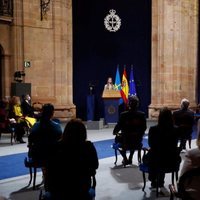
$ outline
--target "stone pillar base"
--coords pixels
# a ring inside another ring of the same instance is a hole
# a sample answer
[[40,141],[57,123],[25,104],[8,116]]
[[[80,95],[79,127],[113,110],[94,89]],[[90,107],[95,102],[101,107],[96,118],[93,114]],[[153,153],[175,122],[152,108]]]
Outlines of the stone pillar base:
[[65,106],[59,107],[61,106],[55,106],[54,117],[60,119],[61,121],[65,121],[76,117],[76,110],[75,106],[67,106],[63,107]]
[[[173,112],[175,110],[180,109],[180,104],[174,105],[155,105],[151,104],[150,106],[149,104],[148,113],[148,118],[151,119],[157,119],[160,111],[163,107],[167,107],[168,108]],[[192,111],[196,112],[196,109],[197,107],[195,103],[191,103],[189,109],[194,110]]]

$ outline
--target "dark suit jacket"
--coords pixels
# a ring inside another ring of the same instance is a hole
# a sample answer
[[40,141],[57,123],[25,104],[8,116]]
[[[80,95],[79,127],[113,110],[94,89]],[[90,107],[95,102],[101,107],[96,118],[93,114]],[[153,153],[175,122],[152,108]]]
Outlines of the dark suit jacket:
[[121,131],[123,140],[122,144],[124,149],[137,149],[142,147],[142,142],[143,136],[145,132],[147,126],[146,125],[146,118],[144,113],[140,111],[134,111],[130,110],[122,113],[121,114],[119,118],[119,120],[115,127],[113,131],[113,134],[115,134]]
[[91,186],[91,176],[95,175],[99,164],[97,153],[95,147],[92,142],[88,141],[83,142],[79,144],[80,143],[75,144],[71,143],[72,144],[67,144],[60,142],[59,143],[56,151],[49,161],[47,167],[47,185],[49,190],[55,198],[52,199],[59,200],[65,200],[69,198],[69,196],[73,197],[72,199],[85,200],[89,200],[88,192]]
[[34,110],[32,106],[30,105],[32,104],[27,103],[29,102],[23,101],[21,105],[22,111],[24,116],[26,116],[33,117],[34,115]]
[[173,117],[175,125],[178,127],[179,137],[188,137],[192,134],[194,122],[194,112],[188,109],[187,110],[183,109],[180,109],[173,112]]
[[177,167],[179,167],[180,161],[179,153],[179,149],[177,148],[178,140],[177,132],[177,128],[173,127],[160,127],[158,125],[150,127],[148,135],[148,143],[150,148],[149,152],[150,160],[149,162],[150,168],[155,169],[159,168],[164,169],[169,169]]

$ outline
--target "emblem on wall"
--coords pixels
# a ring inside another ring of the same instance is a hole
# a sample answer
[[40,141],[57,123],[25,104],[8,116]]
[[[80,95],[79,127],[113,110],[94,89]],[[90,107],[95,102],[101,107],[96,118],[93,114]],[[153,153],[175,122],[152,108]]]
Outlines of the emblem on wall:
[[106,29],[111,32],[115,32],[119,30],[121,26],[121,20],[119,16],[117,15],[115,10],[113,9],[112,8],[109,12],[109,13],[104,19],[104,24]]

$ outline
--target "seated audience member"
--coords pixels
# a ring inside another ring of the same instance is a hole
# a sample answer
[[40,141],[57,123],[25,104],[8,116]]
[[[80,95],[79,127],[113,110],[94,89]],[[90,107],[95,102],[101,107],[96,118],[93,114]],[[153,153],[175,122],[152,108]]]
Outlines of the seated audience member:
[[[200,135],[198,134],[196,142],[197,146],[196,148],[189,150],[186,152],[184,161],[181,171],[181,175],[186,172],[194,168],[196,168],[200,167]],[[198,120],[199,121],[200,123],[200,120]]]
[[19,97],[17,96],[13,96],[10,101],[9,108],[9,118],[11,122],[12,122],[15,129],[15,132],[16,140],[21,143],[25,143],[26,142],[22,139],[25,132],[24,128],[27,124],[23,116],[21,108],[21,102]]
[[6,104],[6,102],[2,100],[0,102],[0,130],[6,130],[7,126],[8,128],[9,122],[9,121],[7,117]]
[[[196,141],[197,147],[193,149],[187,151],[185,155],[185,157],[181,171],[179,179],[187,172],[193,169],[200,168],[200,135],[198,134],[197,140]],[[199,200],[200,198],[200,191],[199,186],[200,180],[200,176],[196,176],[196,178],[194,177],[189,179],[189,182],[185,182],[185,186],[187,189],[187,190],[194,200]],[[198,123],[200,123],[200,120],[198,120]],[[200,128],[199,126],[198,129]],[[199,131],[197,132],[199,133]]]
[[189,100],[188,100],[184,98],[184,99],[181,100],[181,107],[180,109],[173,112],[173,114],[174,124],[178,127],[178,131],[180,143],[180,146],[181,150],[186,150],[186,141],[192,137],[193,128],[194,122],[194,112],[189,109],[189,104],[190,104]]
[[52,158],[49,162],[47,166],[47,186],[46,191],[50,192],[53,200],[65,200],[71,197],[71,199],[84,200],[90,200],[92,199],[89,192],[91,185],[91,177],[95,175],[99,164],[96,150],[92,142],[87,140],[87,134],[85,126],[81,120],[77,119],[71,119],[66,125],[64,131],[63,136],[57,147],[57,150]]
[[[178,142],[177,129],[175,128],[173,124],[173,120],[171,111],[167,108],[164,108],[160,110],[160,111],[158,119],[158,124],[154,126],[150,127],[148,135],[148,142],[150,149],[148,153],[149,157],[149,179],[151,182],[152,189],[158,185],[160,187],[164,187],[165,172],[169,171],[169,172],[173,169],[179,169],[179,164],[180,166],[181,159],[179,155],[180,151],[178,147],[177,148]],[[159,171],[159,177],[158,184],[156,181],[157,179],[157,174]]]
[[[120,150],[120,152],[123,158],[123,165],[132,164],[132,160],[133,156],[135,150],[141,149],[143,145],[142,143],[143,137],[145,133],[146,127],[146,118],[144,113],[138,110],[139,100],[137,96],[132,96],[130,97],[129,98],[129,107],[128,111],[122,112],[120,115],[119,120],[115,127],[114,126],[113,135],[118,135],[121,130],[121,140],[122,150]],[[127,160],[126,151],[130,149],[130,154],[128,159]]]
[[26,117],[30,117],[34,118],[38,121],[40,119],[41,115],[41,113],[37,111],[35,111],[33,105],[31,103],[31,98],[29,94],[26,94],[23,98],[21,105],[22,111],[24,116]]
[[36,119],[32,117],[24,116],[21,105],[21,102],[20,97],[16,96],[13,96],[11,103],[10,110],[12,118],[14,118],[15,119],[17,123],[23,123],[25,127],[26,126],[30,128],[33,126],[36,121]]
[[34,109],[31,104],[31,98],[29,94],[28,94],[24,95],[24,96],[22,100],[21,106],[22,110],[24,116],[33,117],[34,117]]
[[45,170],[46,164],[49,158],[51,157],[55,150],[55,148],[59,139],[61,138],[62,134],[62,130],[60,124],[56,123],[52,119],[54,112],[54,106],[51,104],[44,104],[42,109],[42,113],[40,121],[36,122],[32,128],[30,134],[28,138],[29,157],[35,162],[39,165],[43,167],[43,172],[44,180],[45,182]]

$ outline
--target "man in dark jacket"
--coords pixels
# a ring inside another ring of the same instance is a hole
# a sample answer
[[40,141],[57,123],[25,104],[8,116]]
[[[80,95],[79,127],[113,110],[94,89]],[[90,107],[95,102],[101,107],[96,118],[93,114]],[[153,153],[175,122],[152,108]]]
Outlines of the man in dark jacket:
[[23,99],[21,105],[22,111],[24,116],[33,117],[34,117],[34,109],[31,104],[31,98],[29,94],[26,94]]
[[180,109],[173,112],[173,117],[175,125],[178,127],[178,132],[180,143],[180,150],[186,149],[186,141],[191,138],[193,130],[194,120],[194,112],[189,109],[189,104],[190,104],[189,100],[188,100],[184,98],[184,99],[181,100],[181,107]]
[[[114,135],[118,135],[121,130],[122,144],[122,149],[120,152],[123,158],[123,165],[132,164],[132,160],[133,156],[135,150],[140,150],[142,147],[142,143],[143,137],[145,133],[146,127],[146,118],[144,112],[138,111],[139,100],[137,96],[133,96],[129,97],[129,107],[128,111],[122,112],[119,118],[119,120],[114,129],[113,132]],[[126,152],[127,150],[131,150],[130,151],[129,159],[127,159]]]
[[[46,178],[46,166],[49,159],[51,158],[55,151],[59,140],[61,139],[62,135],[62,130],[60,124],[59,124],[52,120],[52,118],[54,114],[54,106],[51,104],[44,104],[42,108],[42,113],[40,121],[36,122],[32,128],[29,136],[28,139],[29,144],[28,145],[29,150],[28,154],[30,158],[32,158],[33,162],[39,166],[41,166],[43,174],[44,182],[45,184]],[[45,186],[46,188],[46,183]]]

